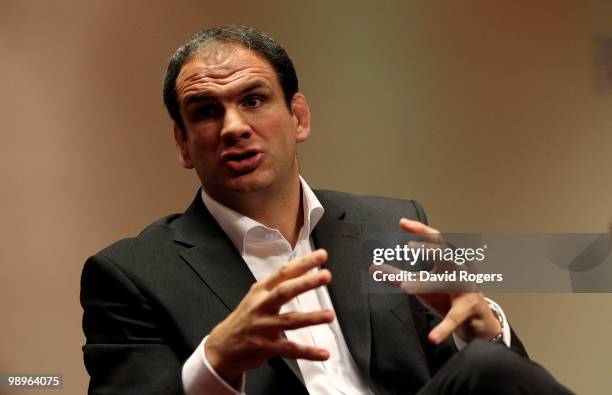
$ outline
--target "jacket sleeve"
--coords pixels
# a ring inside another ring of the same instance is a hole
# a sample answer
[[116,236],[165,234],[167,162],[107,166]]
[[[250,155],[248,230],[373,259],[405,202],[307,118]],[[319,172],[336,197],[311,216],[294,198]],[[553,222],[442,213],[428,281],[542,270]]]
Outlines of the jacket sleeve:
[[83,328],[86,338],[86,343],[83,348],[85,366],[90,376],[89,394],[184,394],[181,377],[181,363],[175,352],[164,340],[161,327],[155,318],[150,305],[134,283],[112,260],[101,254],[97,254],[86,261],[82,274],[80,300],[84,310],[83,319]]

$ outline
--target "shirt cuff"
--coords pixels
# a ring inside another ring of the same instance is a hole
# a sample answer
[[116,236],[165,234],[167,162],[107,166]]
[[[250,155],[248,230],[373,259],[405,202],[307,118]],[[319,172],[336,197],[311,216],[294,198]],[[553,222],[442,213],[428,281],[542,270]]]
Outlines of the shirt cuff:
[[[511,347],[511,337],[510,326],[503,310],[497,303],[490,299],[485,297],[486,301],[496,307],[499,312],[501,316],[503,321],[502,332],[502,341],[507,347]],[[456,346],[459,351],[463,349],[468,343],[462,339],[457,335],[453,332],[452,336]]]
[[208,336],[206,336],[187,360],[184,364],[182,370],[182,381],[184,390],[187,395],[208,395],[212,394],[219,395],[245,395],[245,373],[243,373],[239,384],[239,388],[235,389],[219,376],[210,365],[205,356],[205,344]]

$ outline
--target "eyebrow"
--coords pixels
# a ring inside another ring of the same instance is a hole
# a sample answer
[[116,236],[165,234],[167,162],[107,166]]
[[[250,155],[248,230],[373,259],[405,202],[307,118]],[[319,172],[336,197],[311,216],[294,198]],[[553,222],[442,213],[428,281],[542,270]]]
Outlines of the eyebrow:
[[[185,98],[185,107],[187,107],[191,104],[195,102],[204,101],[210,101],[216,98],[214,97],[216,96],[205,93],[197,93],[189,95]],[[242,89],[238,94],[243,95],[257,89],[262,88],[270,88],[269,84],[262,81],[254,81]]]
[[270,88],[269,84],[267,84],[260,80],[252,82],[243,89],[240,92],[241,95],[245,94],[253,90],[255,90],[261,88]]

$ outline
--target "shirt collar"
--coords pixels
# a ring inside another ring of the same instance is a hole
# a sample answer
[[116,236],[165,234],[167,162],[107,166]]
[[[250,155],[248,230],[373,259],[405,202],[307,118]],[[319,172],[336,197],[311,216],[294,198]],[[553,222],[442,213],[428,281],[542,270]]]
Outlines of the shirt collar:
[[[274,230],[218,202],[208,195],[202,187],[201,194],[204,204],[213,217],[241,254],[244,256],[246,235],[253,230],[268,231],[274,231]],[[303,227],[299,233],[299,239],[308,238],[316,225],[323,216],[324,209],[312,190],[301,176],[299,176],[301,187],[303,205],[304,221]],[[304,228],[308,230],[306,234],[302,231]]]

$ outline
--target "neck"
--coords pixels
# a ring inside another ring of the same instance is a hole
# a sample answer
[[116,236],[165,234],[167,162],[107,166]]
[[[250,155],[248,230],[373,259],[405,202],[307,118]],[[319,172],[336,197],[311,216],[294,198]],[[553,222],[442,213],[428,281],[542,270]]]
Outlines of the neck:
[[303,207],[301,186],[298,180],[291,189],[282,194],[275,194],[271,196],[260,197],[258,196],[249,197],[249,204],[242,207],[241,213],[266,226],[273,229],[277,229],[290,244],[293,248],[297,242],[300,230],[303,224]]
[[251,192],[247,194],[240,196],[240,198],[230,202],[226,200],[223,204],[244,215],[264,225],[269,228],[277,229],[290,244],[293,248],[296,245],[300,230],[304,222],[302,191],[297,174],[293,181],[285,184],[281,189],[273,191],[268,190]]

